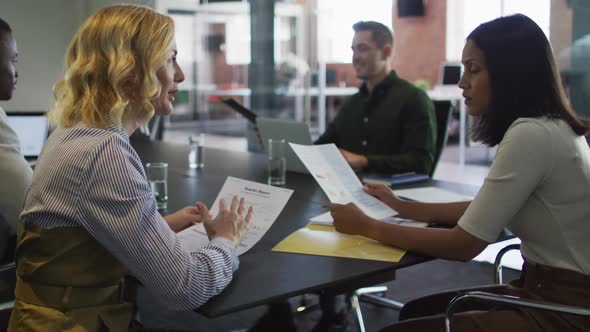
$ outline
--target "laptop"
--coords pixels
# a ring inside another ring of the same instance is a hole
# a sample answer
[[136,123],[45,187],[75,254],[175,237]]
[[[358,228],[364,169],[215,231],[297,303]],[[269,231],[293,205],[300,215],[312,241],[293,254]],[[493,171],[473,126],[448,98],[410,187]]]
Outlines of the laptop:
[[[288,142],[305,145],[312,145],[313,143],[307,124],[291,120],[285,120],[270,118],[259,116],[233,99],[228,98],[221,101],[235,111],[245,117],[254,126],[260,145],[264,148],[261,150],[266,151],[266,143],[269,138],[278,139],[284,139]],[[286,157],[287,171],[309,174],[307,169],[290,147],[287,148]]]
[[[306,123],[292,120],[288,120],[269,118],[259,116],[257,119],[257,126],[263,142],[267,142],[269,138],[276,139],[285,139],[286,142],[304,145],[311,145],[313,144],[309,130],[309,128]],[[309,174],[309,172],[305,166],[291,148],[289,147],[286,152],[286,170],[299,173]],[[266,146],[264,150],[266,151]]]
[[20,143],[20,149],[21,153],[29,163],[29,164],[34,165],[40,153],[47,138],[49,130],[49,123],[45,112],[7,112],[8,123],[16,133]]

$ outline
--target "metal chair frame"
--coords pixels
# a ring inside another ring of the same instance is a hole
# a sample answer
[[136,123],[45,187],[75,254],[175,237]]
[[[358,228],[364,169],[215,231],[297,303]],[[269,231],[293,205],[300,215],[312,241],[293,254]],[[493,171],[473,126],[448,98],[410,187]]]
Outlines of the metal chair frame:
[[[364,301],[397,310],[401,310],[404,304],[400,302],[383,297],[375,294],[383,294],[387,291],[387,286],[375,286],[371,287],[366,287],[358,289],[354,292],[350,298],[351,305],[356,315],[360,332],[365,332],[364,321],[359,302]],[[448,136],[448,128],[452,113],[453,107],[449,101],[436,101],[434,110],[437,124],[436,145],[435,158],[432,170],[429,176],[433,175],[445,145],[446,145]]]
[[[581,315],[590,317],[590,309],[542,301],[526,299],[517,296],[503,295],[479,291],[472,291],[457,296],[451,300],[446,309],[445,316],[445,332],[451,332],[451,321],[452,317],[456,311],[456,305],[473,299],[491,302],[498,304],[509,306],[533,308],[538,309],[571,314]],[[494,265],[494,280],[497,284],[502,283],[502,272],[501,261],[505,253],[511,250],[516,250],[520,249],[520,244],[513,244],[502,249],[497,256]]]
[[10,314],[14,305],[14,295],[16,272],[16,266],[14,262],[13,262],[0,266],[0,330],[4,330],[8,327],[3,325],[7,325]]

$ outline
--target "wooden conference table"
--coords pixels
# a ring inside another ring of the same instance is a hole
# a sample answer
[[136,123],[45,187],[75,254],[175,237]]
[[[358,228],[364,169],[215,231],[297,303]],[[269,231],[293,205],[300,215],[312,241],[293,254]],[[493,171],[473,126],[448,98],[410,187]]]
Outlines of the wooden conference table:
[[[199,313],[211,318],[311,292],[322,291],[335,294],[385,282],[395,279],[396,270],[433,259],[408,252],[399,263],[284,253],[270,251],[274,246],[294,231],[305,226],[310,218],[326,211],[323,207],[329,201],[311,175],[307,175],[288,172],[286,187],[295,191],[289,201],[273,225],[259,242],[251,249],[240,257],[240,266],[229,286],[220,294],[198,309]],[[169,199],[168,204],[168,214],[200,200],[210,207],[227,177],[230,176],[265,183],[267,175],[266,155],[213,149],[205,149],[205,168],[195,171],[189,171],[187,164],[187,145],[158,142],[134,142],[133,145],[144,163],[161,161],[169,163],[168,186]],[[434,180],[414,187],[432,185],[466,195],[474,195],[477,187]]]

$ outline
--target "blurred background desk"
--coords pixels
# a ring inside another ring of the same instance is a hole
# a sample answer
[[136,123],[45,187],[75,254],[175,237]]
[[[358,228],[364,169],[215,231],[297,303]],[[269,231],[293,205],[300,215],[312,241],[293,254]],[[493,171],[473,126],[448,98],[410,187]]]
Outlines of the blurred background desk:
[[[294,98],[293,104],[294,112],[294,119],[298,121],[304,121],[312,127],[311,129],[319,133],[323,133],[329,120],[326,106],[329,97],[348,97],[358,92],[358,87],[324,87],[320,86],[307,88],[297,87],[278,88],[275,92],[277,97],[290,97]],[[225,89],[219,88],[215,85],[199,85],[196,90],[200,96],[199,103],[203,108],[201,112],[208,115],[209,110],[208,105],[211,97],[238,97],[242,98],[242,103],[245,107],[250,108],[250,103],[251,89],[247,88],[229,88]],[[312,110],[312,98],[317,98],[317,115]],[[312,123],[317,123],[317,128],[312,126]],[[259,114],[261,110],[252,110]]]
[[[293,118],[298,121],[304,121],[310,125],[310,129],[314,136],[319,136],[325,131],[326,127],[335,115],[327,110],[336,108],[335,105],[330,105],[329,101],[336,97],[348,97],[358,92],[358,87],[321,87],[276,89],[277,96],[293,97]],[[433,89],[427,91],[428,96],[434,101],[448,101],[459,110],[459,163],[462,167],[465,163],[467,139],[467,116],[465,104],[463,103],[462,90],[455,85],[436,85]],[[220,89],[213,85],[203,85],[198,87],[199,95],[203,98],[200,103],[203,107],[202,114],[209,114],[207,107],[209,98],[214,97],[238,97],[246,107],[250,108],[250,100],[251,90],[247,88],[236,88]],[[312,98],[317,98],[317,112],[311,112],[312,107]],[[260,110],[252,110],[255,112],[260,114]]]

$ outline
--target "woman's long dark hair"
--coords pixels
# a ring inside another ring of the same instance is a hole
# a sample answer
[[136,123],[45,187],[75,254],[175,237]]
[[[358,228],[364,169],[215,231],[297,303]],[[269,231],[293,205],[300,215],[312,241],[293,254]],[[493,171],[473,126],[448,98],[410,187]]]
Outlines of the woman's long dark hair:
[[575,113],[569,104],[560,80],[551,47],[544,33],[534,21],[522,14],[509,15],[481,24],[467,37],[483,52],[489,74],[492,94],[490,110],[476,118],[473,131],[473,138],[492,146],[497,145],[513,122],[520,117],[537,117],[544,116],[565,120],[577,135],[587,135],[590,131],[590,123]]

